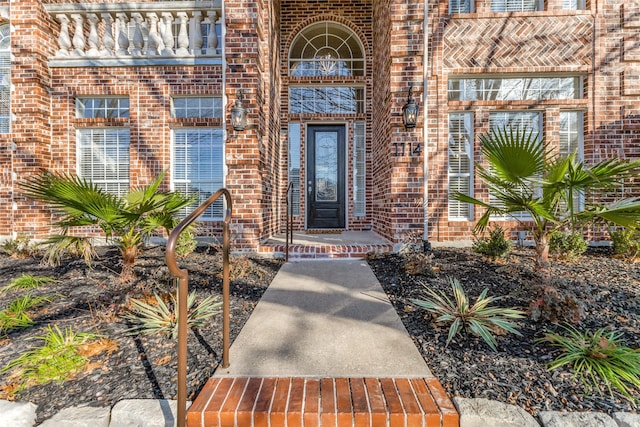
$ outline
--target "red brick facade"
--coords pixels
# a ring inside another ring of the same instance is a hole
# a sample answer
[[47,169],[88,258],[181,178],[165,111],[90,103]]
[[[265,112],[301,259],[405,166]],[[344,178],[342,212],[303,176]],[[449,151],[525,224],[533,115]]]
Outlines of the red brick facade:
[[[581,111],[584,123],[584,158],[590,162],[613,156],[640,157],[640,1],[587,0],[585,10],[562,10],[562,0],[545,0],[543,12],[491,13],[489,0],[476,0],[474,13],[449,14],[447,1],[369,0],[290,1],[276,0],[204,2],[222,10],[224,54],[219,62],[187,64],[167,61],[142,65],[68,66],[55,60],[62,25],[50,7],[78,3],[125,3],[132,5],[154,2],[21,0],[0,2],[4,23],[11,24],[11,133],[0,135],[0,237],[11,237],[19,233],[41,237],[50,232],[48,209],[20,196],[19,181],[43,168],[76,173],[76,131],[84,127],[120,126],[130,129],[130,185],[146,184],[155,174],[171,168],[171,130],[182,127],[224,127],[225,186],[231,191],[234,202],[233,232],[236,249],[253,250],[262,240],[284,229],[285,197],[288,180],[288,124],[300,122],[300,214],[293,218],[296,229],[307,228],[306,153],[307,125],[331,123],[346,129],[346,229],[355,230],[371,229],[397,243],[410,232],[423,233],[426,220],[429,241],[470,240],[474,221],[452,221],[448,214],[448,120],[450,112],[473,112],[474,135],[488,131],[491,111],[541,111],[545,138],[552,144],[559,144],[560,111]],[[349,78],[291,77],[288,62],[291,44],[305,27],[325,20],[347,27],[363,48],[366,63],[363,75]],[[448,78],[481,75],[580,76],[584,87],[581,99],[533,101],[449,101]],[[292,114],[289,109],[289,90],[294,85],[349,84],[364,88],[364,111],[356,114]],[[76,119],[75,104],[77,96],[115,96],[129,97],[130,117],[119,119]],[[172,119],[170,113],[171,96],[223,96],[224,118]],[[364,215],[354,215],[354,123],[365,122],[366,166]],[[250,126],[243,132],[234,131],[227,118],[240,89],[244,93]],[[421,108],[417,128],[405,130],[401,116],[410,86]],[[487,192],[476,179],[473,194],[486,198]],[[475,163],[482,162],[477,142],[472,156]]]

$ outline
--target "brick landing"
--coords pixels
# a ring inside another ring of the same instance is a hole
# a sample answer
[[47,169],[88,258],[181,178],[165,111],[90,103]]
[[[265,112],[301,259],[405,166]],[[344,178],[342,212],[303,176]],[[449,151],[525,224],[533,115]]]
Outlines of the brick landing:
[[[371,231],[354,232],[350,231],[343,231],[338,233],[318,234],[308,234],[301,232],[294,233],[293,244],[289,244],[289,258],[294,259],[317,259],[350,258],[362,259],[369,252],[380,253],[392,252],[394,248],[392,243]],[[259,246],[258,251],[262,255],[274,257],[285,257],[285,236],[281,234],[273,237],[264,242]]]
[[332,427],[459,427],[459,419],[455,407],[438,381],[433,378],[275,378],[216,377],[209,380],[188,411],[187,418],[188,427],[204,426],[273,427],[309,427],[313,426]]

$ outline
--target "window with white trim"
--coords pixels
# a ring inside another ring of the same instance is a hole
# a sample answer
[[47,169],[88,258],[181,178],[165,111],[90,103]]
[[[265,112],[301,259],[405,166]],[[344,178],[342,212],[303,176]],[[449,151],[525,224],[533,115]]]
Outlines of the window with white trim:
[[491,12],[517,12],[540,11],[544,10],[544,0],[491,0]]
[[354,176],[353,181],[353,188],[354,216],[364,216],[366,212],[366,155],[365,132],[365,122],[356,122],[354,125],[354,137],[353,172]]
[[11,58],[10,27],[8,24],[0,25],[0,133],[9,133],[11,129]]
[[[197,201],[183,212],[184,216],[189,213],[219,189],[223,187],[224,175],[224,150],[223,146],[222,129],[218,128],[179,128],[172,131],[173,152],[172,167],[172,188],[186,195],[197,194]],[[222,220],[224,213],[224,206],[222,198],[208,208],[202,215],[202,220]]]
[[527,100],[539,101],[544,100],[561,100],[578,99],[582,97],[582,78],[577,76],[527,77],[523,76],[515,76],[511,77],[480,77],[476,78],[458,77],[451,77],[448,82],[448,101],[504,101]]
[[78,97],[76,100],[76,118],[129,118],[130,113],[129,108],[129,97]]
[[171,116],[174,118],[222,118],[222,97],[172,97]]
[[[532,138],[542,138],[542,112],[520,111],[496,111],[490,113],[489,120],[490,131],[507,128],[512,130],[516,134],[527,134],[532,133]],[[529,214],[525,212],[520,212],[516,213],[512,213],[506,216],[495,216],[495,219],[509,219],[509,217],[515,217],[525,219],[529,217]],[[490,191],[489,198],[490,204],[497,206],[501,205],[497,198]]]
[[449,14],[470,13],[474,12],[474,0],[449,0]]
[[289,74],[293,77],[308,77],[312,76],[325,77],[335,77],[364,76],[365,68],[364,49],[358,36],[349,28],[336,22],[325,21],[310,25],[302,30],[292,42],[289,53]]
[[129,154],[130,142],[129,129],[110,127],[108,128],[87,128],[78,130],[77,147],[78,176],[91,182],[109,193],[121,196],[126,194],[129,190],[129,167],[130,161]]
[[472,208],[470,204],[455,200],[450,197],[455,193],[459,192],[472,197],[473,195],[473,113],[469,112],[462,113],[449,113],[449,120],[448,172],[448,189],[449,193],[448,212],[449,220],[468,220],[472,219]]
[[289,182],[293,182],[292,193],[292,215],[300,215],[300,169],[301,159],[300,154],[301,146],[300,141],[301,133],[300,123],[296,122],[291,122],[288,126],[288,174]]
[[[584,160],[583,147],[583,112],[579,111],[560,111],[559,155],[567,156],[575,152],[577,161]],[[574,211],[578,211],[584,209],[584,194],[581,192],[575,192],[573,200]]]
[[584,0],[563,0],[562,5],[564,10],[582,10],[586,9],[586,1]]
[[290,109],[290,114],[355,114],[364,112],[364,88],[360,87],[342,86],[301,86],[297,87],[290,87],[289,91]]

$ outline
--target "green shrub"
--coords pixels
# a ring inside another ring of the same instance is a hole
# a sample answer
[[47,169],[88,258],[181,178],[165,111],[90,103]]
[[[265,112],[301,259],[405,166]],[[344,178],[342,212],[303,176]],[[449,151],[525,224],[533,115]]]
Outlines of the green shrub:
[[569,260],[573,260],[584,254],[588,247],[588,242],[583,237],[582,233],[576,232],[577,233],[562,232],[556,231],[551,234],[550,241],[550,252],[560,258]]
[[436,292],[424,285],[425,294],[423,299],[411,299],[412,303],[437,316],[435,322],[450,323],[446,344],[447,346],[460,331],[466,331],[483,339],[492,350],[496,351],[497,342],[492,332],[492,328],[497,328],[521,336],[516,327],[509,319],[516,319],[524,317],[523,312],[516,309],[489,306],[493,303],[501,299],[501,297],[486,297],[488,289],[484,289],[474,304],[470,305],[467,297],[461,285],[457,279],[449,278],[453,293],[453,302],[446,294]]
[[61,382],[82,371],[88,360],[79,353],[80,348],[90,340],[94,339],[96,335],[84,333],[74,333],[71,327],[62,331],[56,326],[48,326],[47,333],[42,336],[38,336],[33,339],[44,341],[44,345],[29,350],[6,365],[0,372],[5,372],[14,369],[12,376],[17,378],[19,385],[14,392],[18,392],[33,384],[46,384],[52,382]]
[[610,231],[610,235],[614,251],[615,254],[623,257],[623,258],[632,260],[640,256],[640,231],[624,228],[613,231]]
[[621,334],[612,332],[606,333],[604,329],[600,329],[593,333],[589,331],[581,332],[571,327],[564,327],[565,335],[553,333],[546,334],[540,341],[548,342],[555,347],[559,348],[561,353],[556,359],[549,363],[549,369],[553,370],[566,365],[571,365],[576,375],[581,378],[585,387],[585,391],[589,392],[594,388],[602,393],[601,382],[605,385],[612,396],[612,386],[630,400],[635,401],[628,386],[640,388],[640,349],[632,349],[623,345]]
[[[144,335],[148,335],[156,333],[160,333],[172,339],[177,339],[178,327],[177,302],[174,294],[171,295],[171,305],[166,304],[158,294],[154,294],[156,304],[150,304],[140,300],[132,299],[131,301],[132,305],[131,314],[125,315],[124,318],[131,321],[136,324],[128,331],[135,334],[138,333]],[[189,328],[197,328],[202,326],[211,317],[219,313],[221,304],[218,297],[206,297],[199,304],[195,304],[196,295],[195,291],[188,294],[187,301],[187,324]]]
[[185,257],[192,253],[196,249],[197,245],[196,235],[197,229],[197,223],[193,223],[183,230],[183,231],[178,238],[176,246],[176,255],[179,257]]
[[489,236],[476,237],[473,244],[472,248],[474,252],[488,256],[493,259],[498,258],[502,258],[508,255],[511,249],[511,242],[505,238],[505,233],[503,227],[496,225],[491,229],[489,231]]
[[9,284],[2,288],[3,291],[7,291],[17,289],[30,289],[37,288],[45,284],[52,283],[56,282],[55,278],[48,276],[35,276],[24,274],[19,277],[12,280]]
[[31,237],[29,237],[23,234],[18,234],[17,238],[5,240],[0,246],[0,250],[5,253],[12,257],[17,258],[26,258],[32,256],[37,255],[38,251],[36,245],[32,241]]
[[14,300],[4,309],[0,313],[0,333],[4,334],[13,329],[19,329],[28,327],[33,325],[35,323],[27,312],[32,309],[41,306],[42,304],[51,300],[49,297],[41,296],[34,297],[30,294],[26,294]]

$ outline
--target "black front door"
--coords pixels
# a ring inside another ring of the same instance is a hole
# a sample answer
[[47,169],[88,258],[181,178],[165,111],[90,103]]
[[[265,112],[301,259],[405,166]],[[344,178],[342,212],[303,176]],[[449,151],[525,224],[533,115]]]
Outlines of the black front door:
[[307,185],[308,213],[307,224],[308,228],[345,228],[345,127],[337,125],[309,125],[307,135]]

